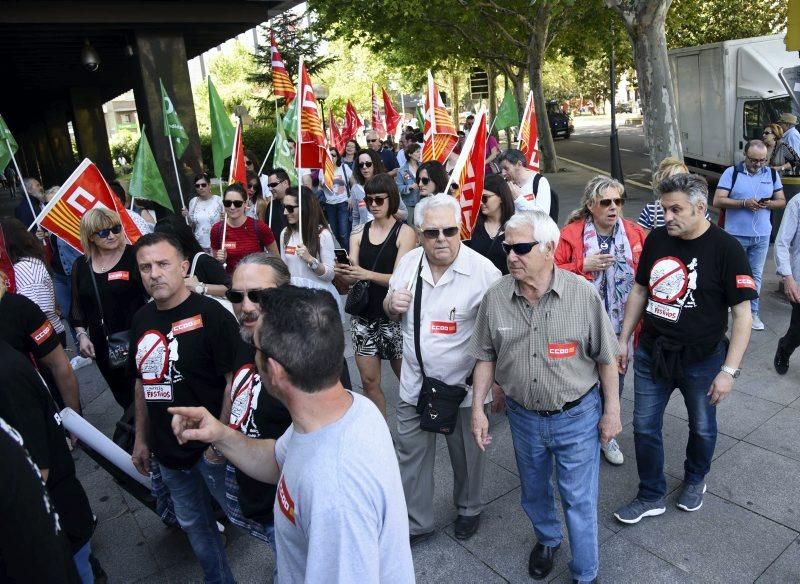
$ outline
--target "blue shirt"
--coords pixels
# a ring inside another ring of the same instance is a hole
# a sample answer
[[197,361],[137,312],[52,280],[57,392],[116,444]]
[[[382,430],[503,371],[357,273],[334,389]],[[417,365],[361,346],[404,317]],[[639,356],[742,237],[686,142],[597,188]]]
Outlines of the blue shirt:
[[796,127],[792,127],[783,134],[782,140],[790,146],[800,155],[800,134]]
[[[733,200],[741,201],[753,198],[758,199],[771,198],[776,191],[782,190],[782,184],[777,171],[773,182],[773,171],[768,167],[762,167],[751,176],[741,163],[735,167],[730,167],[725,170],[718,184],[718,189],[729,191],[728,197]],[[761,209],[754,211],[744,208],[728,208],[725,214],[725,230],[732,235],[747,237],[760,236],[767,236],[771,234],[770,210],[766,209]],[[731,186],[734,168],[738,170],[736,181],[731,190]]]

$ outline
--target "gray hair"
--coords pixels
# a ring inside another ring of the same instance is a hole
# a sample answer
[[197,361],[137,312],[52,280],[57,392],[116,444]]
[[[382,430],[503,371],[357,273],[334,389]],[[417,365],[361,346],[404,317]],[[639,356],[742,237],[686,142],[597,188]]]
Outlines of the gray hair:
[[673,175],[665,179],[659,184],[657,189],[659,197],[663,197],[665,194],[673,192],[681,192],[687,195],[690,205],[695,206],[701,201],[708,205],[708,185],[705,179],[701,176],[696,174],[683,173]]
[[276,285],[280,287],[289,284],[291,278],[288,266],[280,257],[271,255],[265,252],[257,252],[248,255],[238,262],[236,270],[243,265],[262,265],[270,267],[275,275]]
[[538,241],[540,245],[540,250],[544,251],[547,243],[552,243],[554,249],[558,245],[560,237],[560,232],[558,226],[549,215],[541,211],[531,211],[519,212],[513,215],[506,223],[503,230],[506,231],[510,228],[515,229],[521,228],[527,226],[531,227],[533,231],[533,235]]
[[620,182],[613,178],[602,175],[597,175],[590,180],[585,187],[579,208],[573,211],[568,218],[567,223],[585,219],[590,213],[589,206],[595,203],[603,192],[608,189],[613,189],[618,191],[621,197],[624,193],[624,187]]
[[521,150],[517,149],[508,149],[503,152],[500,155],[497,159],[498,163],[499,164],[505,161],[509,162],[513,166],[520,164],[526,167],[527,161],[525,154]]
[[439,193],[421,199],[419,203],[415,206],[415,210],[414,223],[417,229],[421,229],[424,219],[424,213],[429,210],[442,207],[448,207],[452,209],[455,219],[455,226],[461,227],[461,207],[458,201],[453,197],[444,193]]

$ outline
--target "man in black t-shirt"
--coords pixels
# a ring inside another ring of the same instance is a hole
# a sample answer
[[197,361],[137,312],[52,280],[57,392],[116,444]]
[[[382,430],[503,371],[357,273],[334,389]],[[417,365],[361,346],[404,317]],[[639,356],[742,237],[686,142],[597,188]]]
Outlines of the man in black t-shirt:
[[[637,498],[616,512],[615,517],[623,523],[636,523],[644,517],[660,515],[665,512],[666,481],[663,470],[664,458],[662,427],[664,411],[674,388],[680,388],[688,412],[690,431],[686,452],[684,486],[676,506],[685,511],[697,511],[701,506],[706,489],[705,476],[709,472],[717,434],[716,405],[728,396],[740,372],[739,367],[749,341],[752,320],[749,301],[757,297],[756,286],[743,248],[734,238],[706,219],[708,188],[704,179],[696,175],[680,174],[664,180],[658,188],[666,226],[655,229],[646,240],[636,275],[636,283],[628,300],[620,338],[620,368],[624,372],[627,366],[627,344],[642,315],[644,324],[635,359],[635,379],[634,432],[637,464],[640,480]],[[728,321],[728,308],[732,309],[733,325],[729,344],[725,335]]]
[[135,378],[136,435],[132,461],[143,475],[150,471],[150,454],[160,467],[160,474],[170,493],[178,522],[186,533],[207,581],[234,582],[217,529],[209,499],[209,493],[225,508],[225,461],[210,445],[200,442],[178,443],[171,429],[171,415],[166,411],[169,406],[203,406],[226,424],[230,415],[230,391],[235,359],[240,338],[235,319],[221,304],[187,289],[184,283],[190,265],[177,239],[170,234],[152,233],[139,239],[134,249],[144,288],[154,299],[135,314],[132,324],[129,367]]

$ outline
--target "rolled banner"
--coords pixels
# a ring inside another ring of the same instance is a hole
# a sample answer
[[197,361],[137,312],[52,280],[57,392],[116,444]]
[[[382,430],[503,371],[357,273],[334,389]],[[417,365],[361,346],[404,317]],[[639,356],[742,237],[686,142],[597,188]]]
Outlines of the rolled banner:
[[151,479],[140,474],[133,464],[130,455],[71,408],[67,407],[60,412],[64,428],[73,434],[82,442],[99,454],[131,478],[149,490],[151,489]]

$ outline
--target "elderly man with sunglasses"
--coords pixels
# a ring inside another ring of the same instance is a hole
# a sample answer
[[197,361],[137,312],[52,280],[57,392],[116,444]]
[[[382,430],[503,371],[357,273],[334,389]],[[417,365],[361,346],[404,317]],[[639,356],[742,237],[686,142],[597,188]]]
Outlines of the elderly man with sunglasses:
[[378,153],[381,158],[387,174],[394,178],[396,177],[400,166],[395,155],[394,151],[388,148],[383,148],[378,135],[375,131],[368,131],[366,134],[366,139],[368,148]]
[[[478,308],[485,293],[502,275],[490,261],[460,242],[461,209],[458,201],[442,192],[424,199],[415,207],[415,222],[422,246],[409,252],[399,262],[389,283],[389,292],[384,302],[384,309],[389,318],[401,321],[403,337],[403,359],[400,378],[400,398],[397,405],[397,432],[396,447],[408,510],[412,545],[431,536],[434,531],[434,466],[436,450],[436,434],[422,429],[418,406],[424,376],[437,379],[446,384],[466,386],[466,396],[461,403],[451,433],[446,438],[454,476],[454,501],[458,515],[455,525],[455,537],[468,540],[477,530],[483,506],[481,494],[485,457],[471,438],[469,407],[473,404],[471,388],[466,385],[476,361],[466,351],[473,329]],[[415,342],[415,323],[418,319],[418,348]],[[485,408],[483,395],[477,409]],[[422,365],[416,355],[422,355]]]
[[[621,431],[617,365],[618,341],[599,294],[585,278],[554,266],[554,256],[560,235],[556,223],[542,211],[517,213],[506,223],[504,247],[510,272],[488,291],[480,306],[468,353],[478,360],[475,368],[472,430],[476,444],[482,451],[491,441],[488,420],[480,404],[495,382],[503,388],[522,488],[522,506],[532,523],[537,540],[529,557],[529,575],[535,579],[544,579],[550,573],[563,537],[551,480],[554,465],[573,558],[569,565],[574,582],[595,582],[599,566],[597,506],[598,502],[599,447]],[[598,391],[602,385],[603,406]]]

